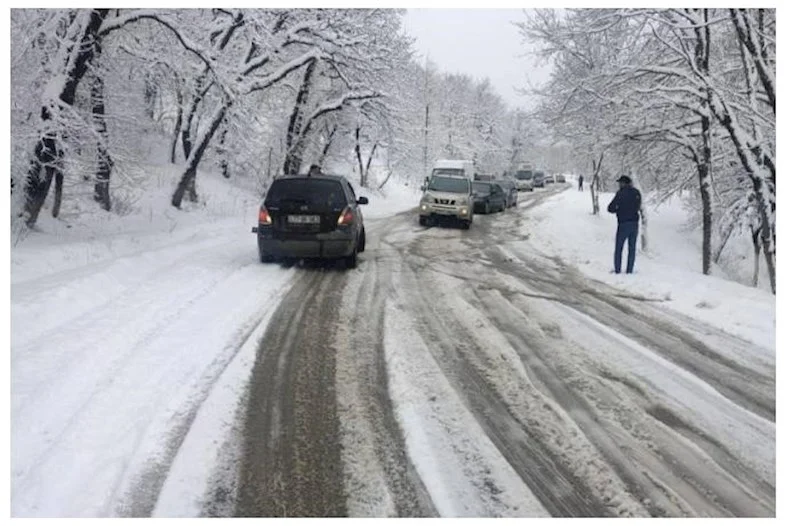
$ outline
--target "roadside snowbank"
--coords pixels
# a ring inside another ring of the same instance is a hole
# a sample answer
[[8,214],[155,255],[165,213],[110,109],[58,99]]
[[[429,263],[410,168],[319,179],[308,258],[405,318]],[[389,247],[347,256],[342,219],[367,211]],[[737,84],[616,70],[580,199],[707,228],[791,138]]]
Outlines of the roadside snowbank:
[[648,228],[649,246],[647,254],[639,249],[634,275],[613,275],[613,257],[616,217],[604,211],[614,194],[600,194],[601,215],[591,215],[589,191],[579,192],[575,186],[527,212],[531,222],[527,227],[532,247],[558,256],[567,263],[575,266],[587,276],[626,291],[665,301],[663,305],[769,349],[775,349],[775,298],[770,292],[747,286],[716,276],[704,276],[701,271],[701,253],[693,237],[685,232],[686,214],[676,202],[648,212]]
[[199,513],[207,486],[219,473],[216,459],[224,455],[239,397],[247,381],[253,356],[253,340],[295,272],[291,269],[260,265],[251,228],[257,217],[258,196],[213,174],[199,174],[200,204],[185,203],[181,211],[170,206],[169,199],[179,173],[175,167],[149,166],[140,169],[150,174],[122,217],[91,208],[66,210],[62,218],[54,220],[44,210],[39,227],[11,248],[11,511],[13,516],[101,516]]

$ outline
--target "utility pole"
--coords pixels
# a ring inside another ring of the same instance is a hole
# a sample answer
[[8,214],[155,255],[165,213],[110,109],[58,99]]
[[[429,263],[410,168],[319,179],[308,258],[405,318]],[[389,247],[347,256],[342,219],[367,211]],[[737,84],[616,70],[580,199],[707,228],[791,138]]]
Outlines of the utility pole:
[[428,174],[428,144],[429,122],[429,106],[430,106],[428,94],[429,59],[429,55],[426,55],[424,84],[425,104],[424,137],[423,160],[423,172],[426,177]]

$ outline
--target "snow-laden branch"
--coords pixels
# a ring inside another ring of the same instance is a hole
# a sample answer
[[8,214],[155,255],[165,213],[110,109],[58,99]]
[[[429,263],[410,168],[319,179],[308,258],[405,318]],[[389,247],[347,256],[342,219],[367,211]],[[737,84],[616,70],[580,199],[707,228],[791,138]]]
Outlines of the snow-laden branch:
[[294,59],[287,62],[282,66],[265,77],[261,77],[253,81],[248,85],[244,85],[240,92],[243,94],[247,94],[268,88],[280,81],[296,70],[305,66],[314,60],[320,60],[323,58],[322,53],[318,50],[314,49],[307,52]]

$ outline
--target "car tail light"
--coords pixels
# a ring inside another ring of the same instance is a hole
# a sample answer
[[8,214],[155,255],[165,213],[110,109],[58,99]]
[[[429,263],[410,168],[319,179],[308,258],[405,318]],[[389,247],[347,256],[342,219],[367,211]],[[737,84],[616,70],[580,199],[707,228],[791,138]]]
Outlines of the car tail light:
[[259,218],[258,220],[260,224],[270,225],[272,224],[272,220],[270,215],[267,209],[266,209],[262,206],[259,211]]
[[337,225],[342,226],[348,226],[353,224],[355,217],[353,212],[350,207],[346,207],[341,213],[337,221]]

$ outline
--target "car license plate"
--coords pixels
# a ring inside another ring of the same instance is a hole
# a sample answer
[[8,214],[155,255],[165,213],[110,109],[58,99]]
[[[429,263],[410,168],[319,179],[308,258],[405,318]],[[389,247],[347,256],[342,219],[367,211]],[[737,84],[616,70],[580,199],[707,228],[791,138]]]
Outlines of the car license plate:
[[287,218],[288,222],[294,224],[320,224],[320,216],[316,215],[288,215]]

